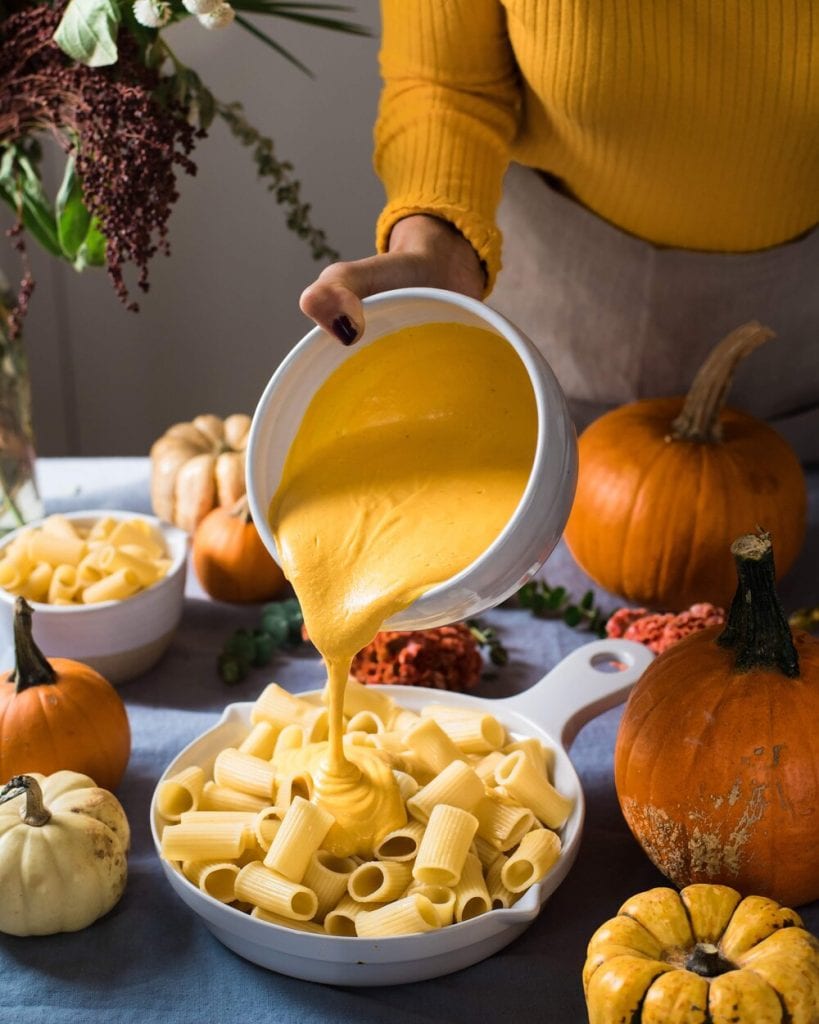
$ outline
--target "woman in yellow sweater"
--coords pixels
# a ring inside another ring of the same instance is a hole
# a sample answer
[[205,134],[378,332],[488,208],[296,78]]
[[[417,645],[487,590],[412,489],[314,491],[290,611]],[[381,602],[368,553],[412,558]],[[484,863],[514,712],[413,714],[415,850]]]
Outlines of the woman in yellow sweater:
[[708,348],[745,319],[758,319],[774,329],[779,339],[754,354],[738,372],[731,402],[775,423],[807,460],[819,459],[819,229],[819,75],[819,4],[811,0],[382,0],[382,94],[375,134],[375,165],[388,197],[376,229],[376,256],[328,267],[301,297],[302,310],[349,345],[364,331],[361,297],[395,286],[434,285],[485,298],[537,341],[564,387],[579,427],[607,408],[638,397],[683,392]]

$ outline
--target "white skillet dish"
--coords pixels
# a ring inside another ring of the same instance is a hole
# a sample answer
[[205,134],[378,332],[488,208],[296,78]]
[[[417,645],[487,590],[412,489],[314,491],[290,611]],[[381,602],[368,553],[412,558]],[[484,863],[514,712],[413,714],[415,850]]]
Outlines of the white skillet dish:
[[[488,957],[520,935],[536,917],[546,900],[568,874],[579,848],[585,809],[582,787],[566,750],[582,724],[623,700],[654,656],[643,645],[623,640],[599,640],[575,650],[530,689],[513,697],[495,700],[414,687],[391,686],[388,693],[401,705],[416,710],[432,702],[471,707],[494,714],[516,738],[535,736],[555,750],[554,782],[559,791],[573,798],[574,808],[561,833],[563,848],[557,864],[542,882],[532,887],[512,908],[491,911],[468,921],[423,934],[374,939],[325,936],[288,929],[259,920],[218,901],[198,889],[164,859],[161,864],[172,889],[224,945],[246,959],[261,966],[299,979],[340,985],[371,986],[409,983],[451,973]],[[228,705],[220,721],[183,750],[165,770],[163,779],[193,764],[209,770],[219,750],[238,743],[248,733],[251,702]],[[158,855],[162,825],[155,790],[151,805],[151,828]]]

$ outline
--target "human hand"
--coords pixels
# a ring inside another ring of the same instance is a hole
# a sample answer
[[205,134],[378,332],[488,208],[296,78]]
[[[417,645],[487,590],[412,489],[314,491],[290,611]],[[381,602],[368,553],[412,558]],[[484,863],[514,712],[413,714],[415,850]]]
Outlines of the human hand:
[[446,221],[427,215],[413,215],[398,221],[392,230],[388,252],[359,260],[335,263],[324,269],[316,281],[306,288],[300,298],[300,309],[326,331],[335,335],[346,346],[361,338],[365,328],[362,298],[389,289],[414,286],[444,288],[480,299],[484,294],[485,275],[477,254],[468,241]]

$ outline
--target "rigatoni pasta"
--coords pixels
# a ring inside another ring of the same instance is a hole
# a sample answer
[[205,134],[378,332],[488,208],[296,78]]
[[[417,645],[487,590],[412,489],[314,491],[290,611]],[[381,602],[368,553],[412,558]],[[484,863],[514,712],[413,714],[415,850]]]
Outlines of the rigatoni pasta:
[[367,850],[355,848],[356,856],[343,856],[337,843],[344,829],[323,802],[317,781],[326,747],[327,708],[317,700],[297,697],[271,683],[255,702],[247,734],[217,754],[209,777],[201,768],[188,768],[161,782],[156,807],[165,820],[161,851],[202,891],[263,921],[319,934],[368,937],[408,934],[467,921],[491,910],[510,907],[554,866],[561,849],[557,829],[573,806],[551,783],[552,754],[539,740],[514,740],[495,716],[434,704],[419,715],[401,708],[386,694],[352,682],[344,710],[344,753],[377,765],[385,786],[393,787],[406,822],[379,835],[376,828]]
[[167,574],[171,560],[160,532],[148,521],[137,518],[119,521],[104,516],[88,526],[81,526],[58,514],[47,517],[39,525],[25,528],[4,549],[0,558],[0,587],[31,601],[59,605],[79,605],[126,599],[157,582]]

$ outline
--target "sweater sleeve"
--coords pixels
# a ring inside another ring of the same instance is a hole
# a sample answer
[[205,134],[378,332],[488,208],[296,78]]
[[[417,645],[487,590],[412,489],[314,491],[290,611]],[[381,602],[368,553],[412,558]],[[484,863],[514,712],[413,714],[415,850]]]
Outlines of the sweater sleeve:
[[376,224],[376,246],[379,253],[387,250],[391,229],[398,220],[411,214],[426,213],[448,220],[470,241],[486,268],[488,294],[499,270],[501,239],[494,221],[511,144],[517,130],[520,113],[520,92],[517,68],[506,32],[505,13],[499,0],[382,0],[382,41],[380,62],[383,84],[375,130],[374,168],[384,184],[387,202]]

